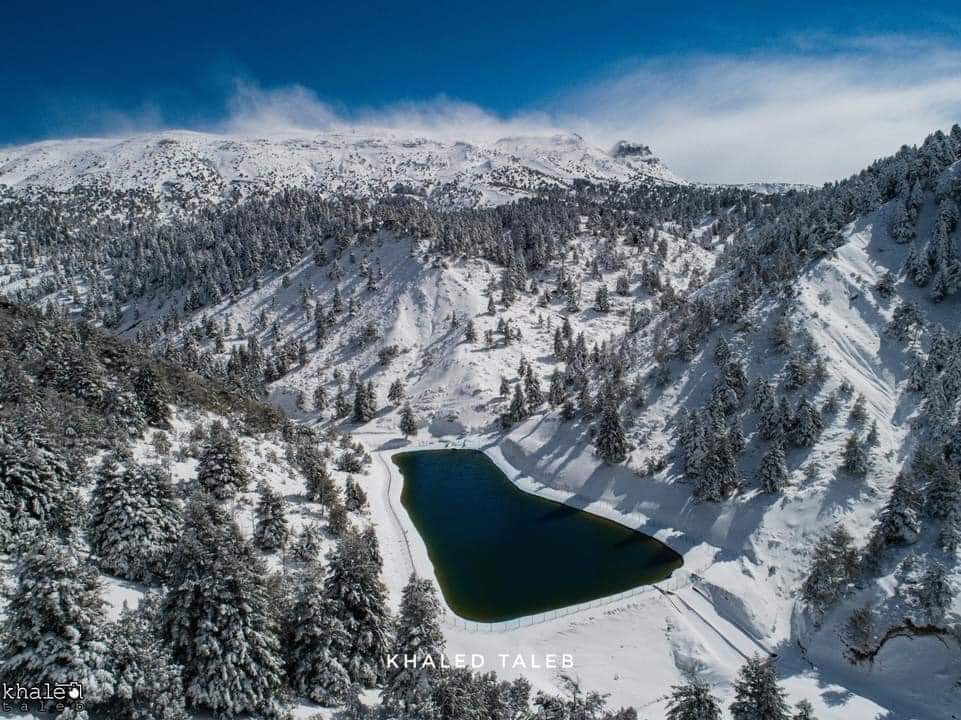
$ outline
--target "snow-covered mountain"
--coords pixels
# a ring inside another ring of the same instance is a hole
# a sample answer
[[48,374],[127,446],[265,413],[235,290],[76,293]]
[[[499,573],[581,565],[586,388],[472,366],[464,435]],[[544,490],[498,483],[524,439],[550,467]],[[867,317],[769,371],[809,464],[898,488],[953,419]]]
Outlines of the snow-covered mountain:
[[271,192],[286,187],[300,187],[364,197],[379,197],[392,193],[419,195],[438,207],[500,204],[542,189],[571,186],[574,180],[672,183],[682,183],[646,146],[621,140],[609,152],[594,146],[575,133],[540,136],[505,137],[489,143],[438,140],[389,130],[356,132],[298,132],[259,137],[171,131],[120,138],[75,139],[43,142],[0,150],[0,183],[12,186],[47,186],[61,191],[76,186],[100,186],[116,190],[147,189],[163,197],[213,199],[234,193]]

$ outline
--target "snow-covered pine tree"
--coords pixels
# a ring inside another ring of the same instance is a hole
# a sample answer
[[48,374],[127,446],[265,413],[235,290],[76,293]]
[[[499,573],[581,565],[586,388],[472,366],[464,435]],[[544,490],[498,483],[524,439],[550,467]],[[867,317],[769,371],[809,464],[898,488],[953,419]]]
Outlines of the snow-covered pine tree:
[[71,530],[72,520],[67,511],[71,509],[73,481],[69,469],[60,457],[41,440],[34,438],[28,440],[14,436],[0,422],[0,549],[10,547],[18,535],[31,529],[43,528],[61,535]]
[[143,409],[144,415],[148,423],[156,427],[167,428],[170,424],[169,390],[166,385],[151,364],[147,363],[140,368],[133,381],[133,388]]
[[609,291],[606,284],[602,282],[597,291],[595,297],[595,307],[599,312],[606,313],[610,311],[610,306]]
[[369,689],[384,681],[386,673],[386,660],[390,649],[391,619],[387,604],[386,589],[380,577],[381,563],[379,554],[371,544],[371,537],[347,528],[330,556],[323,594],[332,604],[332,614],[348,633],[349,646],[340,650],[335,659],[348,671],[352,681]]
[[781,414],[778,404],[772,398],[764,400],[765,403],[760,410],[759,433],[762,439],[770,441],[776,441],[781,440],[784,436],[784,431]]
[[315,412],[322,412],[327,409],[329,401],[327,392],[322,382],[319,382],[315,388],[313,395],[313,408]]
[[404,387],[402,381],[398,378],[393,381],[389,387],[388,394],[388,401],[392,404],[396,406],[401,404],[405,397]]
[[849,415],[849,421],[859,428],[862,427],[867,418],[866,400],[863,394],[859,394],[857,397]]
[[847,438],[843,452],[842,459],[842,466],[844,470],[852,475],[863,477],[868,471],[870,467],[870,462],[867,450],[855,431]]
[[711,692],[708,684],[695,679],[683,685],[673,686],[667,706],[667,720],[722,720],[722,711],[718,700]]
[[607,384],[604,389],[601,404],[601,416],[599,420],[594,442],[599,456],[606,462],[610,464],[617,464],[625,461],[629,449],[622,421],[620,417],[619,408],[616,392],[611,385]]
[[409,404],[405,404],[401,412],[399,428],[404,437],[410,437],[417,434],[417,424],[415,416],[411,407]]
[[250,479],[238,440],[235,435],[218,423],[215,423],[211,429],[198,466],[197,480],[201,490],[219,500],[226,500],[247,489]]
[[308,500],[312,502],[317,502],[325,506],[329,504],[335,491],[334,482],[324,457],[318,453],[312,452],[299,464],[305,479],[305,493]]
[[783,447],[780,442],[774,440],[764,454],[758,467],[758,482],[763,491],[767,493],[778,493],[783,489],[787,481],[788,473],[786,465]]
[[889,499],[879,514],[875,531],[884,545],[893,545],[912,544],[917,540],[921,529],[921,521],[922,499],[911,475],[906,472],[900,472],[896,478]]
[[171,551],[180,537],[181,509],[168,473],[159,466],[139,466],[131,457],[120,454],[112,454],[105,457],[98,469],[96,483],[91,495],[88,517],[87,536],[99,565],[105,572],[133,580],[148,581],[164,578]]
[[507,413],[501,415],[502,424],[505,428],[509,428],[528,417],[527,401],[520,383],[514,385],[514,393]]
[[464,337],[466,342],[472,344],[477,343],[477,333],[474,321],[473,319],[469,319],[465,326]]
[[794,414],[794,422],[791,435],[791,442],[800,447],[813,447],[824,428],[824,423],[819,411],[806,395],[800,399]]
[[265,481],[258,485],[258,502],[254,512],[256,520],[253,538],[254,543],[261,551],[272,552],[286,545],[289,538],[289,529],[286,514],[286,501],[281,493],[272,489]]
[[778,682],[775,672],[773,660],[760,658],[756,654],[742,665],[734,685],[735,699],[731,704],[730,709],[732,720],[790,720],[790,712],[785,697],[785,692]]
[[348,654],[351,639],[336,613],[336,603],[323,595],[323,571],[318,562],[311,562],[299,576],[284,623],[285,649],[289,682],[294,692],[324,706],[336,706],[345,702],[351,687],[351,678],[339,659]]
[[316,561],[321,556],[322,546],[322,534],[320,526],[316,523],[310,523],[303,526],[297,535],[291,547],[291,557],[298,561],[306,563]]
[[548,394],[548,401],[552,407],[557,407],[563,403],[566,395],[563,379],[556,367],[552,373]]
[[163,632],[176,660],[183,668],[186,697],[189,705],[232,717],[248,713],[266,713],[273,708],[285,680],[276,625],[266,584],[267,569],[251,550],[225,508],[207,495],[198,492],[191,499],[186,510],[183,536],[175,551],[169,588],[162,602],[161,621]]
[[947,610],[951,605],[954,595],[954,590],[948,578],[947,571],[943,564],[935,559],[929,561],[919,582],[911,588],[910,596],[917,610],[921,622],[937,623],[942,621]]
[[729,344],[723,335],[719,335],[714,347],[713,356],[714,363],[720,368],[724,367],[731,356],[731,349]]
[[348,416],[351,412],[352,407],[350,402],[348,401],[343,388],[338,387],[338,391],[335,397],[334,406],[334,419],[342,419]]
[[961,508],[961,475],[958,464],[949,462],[942,457],[929,459],[924,470],[928,480],[925,496],[925,511],[929,516],[944,520]]
[[350,475],[348,475],[345,482],[345,506],[348,511],[353,512],[362,512],[367,506],[367,496],[360,484]]
[[845,593],[858,576],[859,570],[859,560],[852,536],[839,524],[820,538],[815,545],[812,564],[808,575],[802,587],[802,595],[805,601],[818,612],[823,612]]
[[528,412],[531,413],[544,403],[544,395],[541,387],[541,383],[530,364],[528,363],[524,377],[524,386],[527,403]]
[[189,720],[185,708],[182,671],[158,633],[158,603],[149,595],[142,599],[136,610],[123,609],[119,619],[105,626],[107,668],[113,678],[114,691],[107,700],[96,707],[96,717],[108,720]]
[[[436,596],[432,582],[412,575],[403,592],[392,651],[398,656],[398,667],[389,669],[381,695],[384,705],[400,714],[404,718],[429,718],[435,715],[433,685],[434,677],[439,672],[445,648],[445,640],[439,623],[442,607]],[[416,658],[415,663],[405,662],[409,658]]]
[[79,682],[83,685],[85,702],[98,703],[112,692],[112,679],[107,669],[102,628],[104,609],[101,580],[93,566],[80,559],[74,550],[42,531],[21,537],[13,573],[14,585],[5,592],[7,602],[0,630],[0,679],[6,683],[37,687],[47,683]]

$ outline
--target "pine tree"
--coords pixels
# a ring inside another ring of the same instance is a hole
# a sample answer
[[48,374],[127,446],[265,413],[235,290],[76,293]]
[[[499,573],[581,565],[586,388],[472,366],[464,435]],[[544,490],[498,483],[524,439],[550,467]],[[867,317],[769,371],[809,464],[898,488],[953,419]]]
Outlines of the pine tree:
[[353,406],[353,422],[362,423],[368,422],[373,419],[376,414],[376,397],[372,381],[366,383],[358,382],[355,389],[355,394]]
[[763,491],[769,493],[778,493],[783,489],[787,481],[788,473],[785,463],[784,450],[780,443],[775,440],[769,447],[762,458],[758,470],[758,481]]
[[911,476],[902,471],[896,478],[889,499],[880,512],[875,530],[884,545],[897,545],[914,543],[918,538],[921,528],[921,514],[922,500]]
[[867,418],[866,401],[865,397],[861,394],[859,394],[849,414],[849,421],[858,427],[862,427]]
[[5,592],[7,602],[0,629],[0,655],[4,660],[0,670],[0,678],[5,683],[36,687],[46,683],[81,683],[84,689],[84,700],[95,703],[108,696],[112,690],[112,679],[105,665],[105,646],[103,638],[104,603],[100,578],[92,566],[82,561],[72,549],[42,532],[22,539],[13,575],[16,584]]
[[946,567],[936,560],[931,560],[918,584],[911,589],[911,597],[923,622],[937,623],[941,621],[952,602],[954,594],[954,590],[947,576]]
[[323,456],[317,453],[311,453],[308,460],[300,463],[301,469],[305,477],[305,493],[308,500],[328,506],[335,491],[334,482]]
[[403,384],[400,379],[395,379],[389,387],[388,394],[388,400],[395,406],[400,405],[404,399],[405,395]]
[[566,395],[562,378],[556,367],[551,376],[548,394],[548,401],[552,407],[557,407],[563,403]]
[[338,659],[346,655],[350,647],[351,639],[336,613],[336,603],[323,595],[323,573],[319,563],[313,562],[306,567],[297,580],[290,606],[285,619],[285,646],[288,675],[291,687],[296,693],[324,706],[340,705],[346,701],[351,687],[351,680],[347,670]]
[[417,423],[412,409],[408,403],[401,411],[400,426],[400,430],[404,437],[410,437],[417,434]]
[[727,341],[723,335],[719,335],[714,348],[713,355],[714,363],[720,368],[725,366],[731,356],[731,348]]
[[168,428],[170,424],[169,390],[155,370],[150,364],[145,364],[134,378],[133,387],[143,409],[144,416],[149,424],[162,428]]
[[466,324],[464,334],[465,341],[469,343],[473,344],[477,342],[477,333],[475,325],[473,319],[469,319]]
[[742,666],[734,684],[735,698],[730,707],[732,720],[790,720],[790,713],[785,697],[785,692],[778,683],[772,660],[765,660],[755,655]]
[[324,383],[318,383],[313,394],[313,407],[315,412],[322,412],[327,409],[329,401],[327,392],[323,384]]
[[820,538],[814,548],[812,566],[802,588],[802,595],[805,601],[819,612],[823,612],[845,593],[858,576],[858,556],[852,536],[839,524],[831,531]]
[[533,368],[527,364],[526,372],[524,376],[524,386],[527,402],[528,412],[531,413],[544,402],[544,395],[542,390],[540,381],[535,374]]
[[352,407],[349,401],[348,401],[342,388],[338,387],[338,391],[335,397],[334,410],[334,417],[337,419],[342,419],[348,416],[351,412]]
[[794,415],[794,421],[791,436],[792,443],[800,447],[813,447],[824,428],[824,423],[820,413],[813,403],[805,396],[800,399]]
[[514,385],[514,394],[508,412],[502,416],[502,425],[505,427],[510,427],[523,420],[528,417],[527,402],[523,391],[520,384]]
[[338,652],[336,659],[348,672],[352,681],[368,688],[373,687],[384,680],[386,673],[386,660],[390,645],[391,620],[387,606],[386,589],[380,577],[382,561],[370,535],[363,535],[349,528],[340,539],[330,558],[323,593],[324,598],[331,602],[331,614],[344,628],[349,638],[349,645]]
[[106,572],[129,579],[147,581],[165,576],[167,563],[180,534],[181,510],[169,474],[160,467],[140,467],[129,457],[108,454],[97,471],[97,480],[91,496],[87,533],[92,552],[98,556],[98,564]]
[[353,512],[362,512],[367,506],[367,496],[360,484],[349,474],[345,482],[345,506],[348,511]]
[[306,563],[317,561],[321,554],[322,548],[322,533],[320,527],[317,523],[310,523],[302,527],[291,547],[291,556],[296,560]]
[[[385,706],[400,713],[400,717],[420,719],[432,717],[435,713],[433,690],[434,679],[441,666],[444,653],[445,641],[439,622],[442,609],[431,582],[412,575],[403,592],[395,637],[392,650],[397,657],[397,667],[390,668],[381,694]],[[411,658],[416,658],[415,663],[405,662]]]
[[197,480],[201,489],[219,500],[226,500],[247,489],[250,480],[237,438],[228,430],[218,425],[213,425],[198,466]]
[[693,680],[687,684],[679,686],[672,686],[672,691],[667,707],[667,720],[722,720],[722,713],[720,705],[716,697],[711,694],[709,685],[701,681]]
[[795,712],[791,720],[817,720],[814,711],[812,704],[807,699],[801,699],[795,706]]
[[765,403],[760,412],[759,433],[762,439],[770,441],[780,441],[784,436],[784,429],[781,410],[772,398]]
[[850,435],[847,440],[843,452],[843,460],[842,465],[845,471],[853,475],[861,477],[868,472],[870,465],[868,454],[866,449],[855,432]]
[[261,483],[258,488],[258,503],[255,509],[255,515],[256,521],[253,540],[256,547],[266,552],[272,552],[286,545],[289,538],[289,529],[285,509],[286,502],[282,494],[274,490],[266,483]]
[[601,415],[595,440],[595,445],[601,458],[610,464],[617,464],[622,462],[627,458],[628,446],[623,426],[620,416],[616,396],[612,387],[606,387],[602,403]]
[[598,289],[595,298],[595,306],[598,311],[605,313],[610,311],[609,291],[607,285],[602,283]]
[[196,494],[188,504],[183,535],[174,555],[172,579],[162,603],[161,622],[164,636],[183,671],[186,699],[191,706],[232,717],[246,713],[264,713],[273,707],[284,680],[277,630],[271,607],[271,597],[266,585],[267,569],[251,550],[225,509],[208,496]]
[[929,480],[926,490],[925,507],[927,514],[934,518],[945,519],[952,515],[961,505],[961,476],[957,465],[940,458],[929,464],[927,475]]
[[114,692],[104,703],[96,705],[96,717],[108,720],[188,720],[185,708],[182,673],[169,650],[158,635],[158,606],[151,596],[146,596],[135,611],[124,608],[118,620],[105,626],[107,668],[114,680]]
[[71,530],[72,522],[69,511],[76,500],[70,487],[74,484],[72,475],[62,459],[43,442],[35,438],[27,440],[16,438],[0,423],[0,549],[10,546],[18,535],[33,528],[42,528],[61,535]]

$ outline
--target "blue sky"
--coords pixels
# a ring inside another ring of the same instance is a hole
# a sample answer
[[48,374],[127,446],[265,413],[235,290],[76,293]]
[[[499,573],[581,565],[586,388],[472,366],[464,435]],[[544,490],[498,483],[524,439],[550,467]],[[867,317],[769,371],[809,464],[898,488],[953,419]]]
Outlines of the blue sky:
[[[961,79],[956,38],[961,36],[961,12],[948,3],[926,3],[924,8],[902,2],[762,3],[565,3],[396,3],[279,3],[267,10],[267,3],[115,3],[94,1],[85,3],[17,3],[5,8],[0,79],[0,145],[54,137],[103,134],[170,127],[212,130],[277,126],[319,127],[354,122],[450,129],[459,123],[463,134],[541,127],[573,129],[602,144],[623,135],[649,143],[683,173],[709,179],[786,179],[817,182],[873,156],[865,153],[891,150],[959,114],[955,81]],[[859,145],[848,158],[829,146],[804,163],[793,165],[777,158],[777,147],[752,153],[748,140],[766,126],[787,121],[799,143],[819,145],[833,121],[813,111],[819,94],[844,111],[854,103],[862,112],[841,112],[839,135]],[[733,145],[731,152],[711,155],[696,167],[697,154],[711,143]],[[800,116],[789,108],[793,97],[802,103]]]

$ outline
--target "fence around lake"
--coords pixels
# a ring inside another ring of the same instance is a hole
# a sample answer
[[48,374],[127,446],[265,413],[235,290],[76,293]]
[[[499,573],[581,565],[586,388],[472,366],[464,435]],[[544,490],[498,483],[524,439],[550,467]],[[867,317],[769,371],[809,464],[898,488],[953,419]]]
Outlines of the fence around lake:
[[699,580],[699,576],[693,572],[680,568],[674,572],[672,576],[660,582],[641,586],[590,601],[545,612],[500,622],[486,623],[464,619],[449,611],[445,614],[443,622],[447,625],[459,629],[477,633],[502,633],[536,625],[577,614],[588,610],[615,605],[620,602],[655,592],[674,592]]

